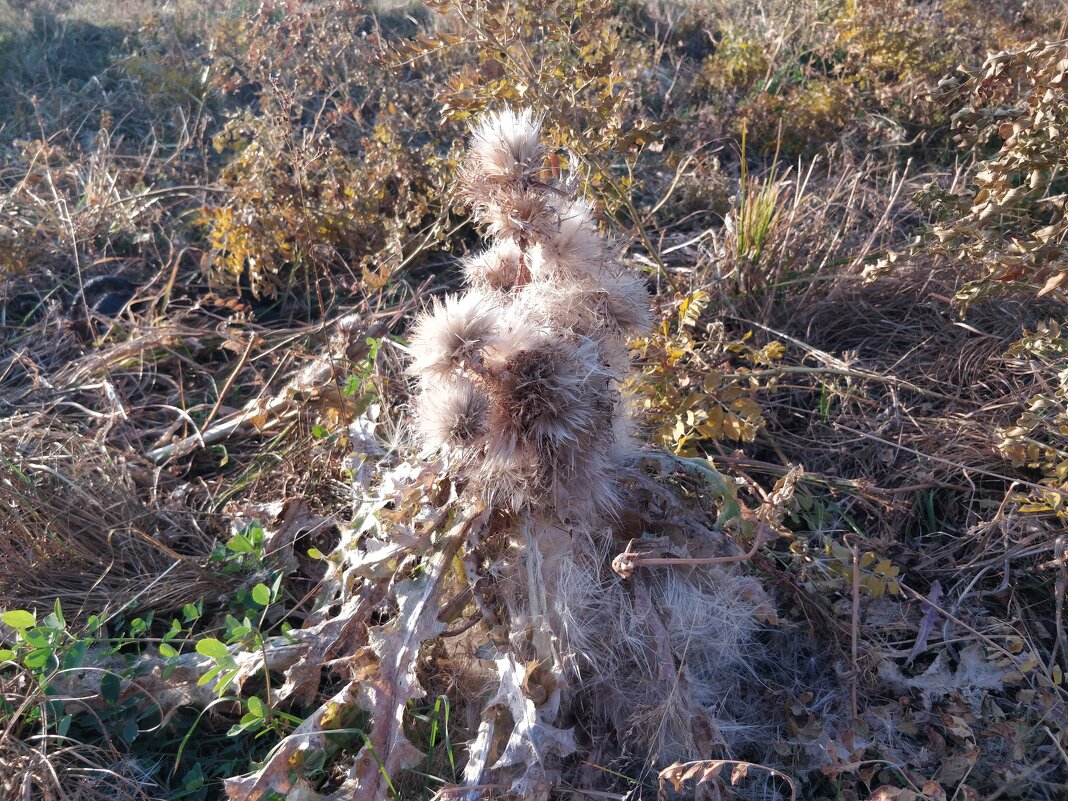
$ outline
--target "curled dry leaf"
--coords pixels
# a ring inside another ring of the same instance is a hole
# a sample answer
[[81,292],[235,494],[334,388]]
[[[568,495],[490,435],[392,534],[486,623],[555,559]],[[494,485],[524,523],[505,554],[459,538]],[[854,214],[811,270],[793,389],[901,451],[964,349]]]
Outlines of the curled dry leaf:
[[[481,510],[459,510],[455,524],[432,545],[426,544],[431,553],[418,577],[396,584],[398,615],[383,625],[368,629],[366,623],[371,610],[381,598],[388,579],[376,576],[375,559],[361,562],[366,581],[360,593],[345,598],[338,614],[318,620],[313,626],[294,633],[302,642],[303,658],[286,667],[286,681],[279,693],[307,697],[318,689],[320,668],[332,660],[346,663],[352,680],[317,710],[274,750],[259,771],[227,780],[225,787],[230,801],[258,801],[272,792],[304,799],[318,798],[300,772],[308,756],[326,749],[330,732],[348,728],[361,711],[368,713],[372,725],[344,783],[333,797],[385,798],[391,793],[390,777],[415,764],[423,755],[408,741],[403,730],[403,718],[408,702],[423,695],[415,670],[421,646],[441,631],[444,625],[437,620],[441,590],[448,567],[472,526],[486,522]],[[345,581],[327,581],[329,585],[345,593]],[[373,670],[367,668],[368,658],[376,662]],[[369,647],[360,651],[359,647],[366,640]]]
[[459,514],[459,520],[444,536],[419,577],[401,583],[396,590],[400,608],[396,617],[387,624],[371,629],[369,636],[370,645],[379,658],[379,671],[374,678],[363,683],[358,698],[360,707],[369,713],[373,728],[350,773],[361,793],[368,798],[381,798],[386,796],[388,778],[402,769],[413,767],[424,755],[409,742],[403,731],[403,718],[408,702],[424,695],[416,674],[416,665],[422,644],[441,632],[445,625],[437,620],[442,582],[456,553],[472,526],[484,524],[486,515],[479,509]]
[[[666,785],[670,784],[675,792],[681,792],[689,782],[693,782],[695,786],[708,783],[716,782],[726,767],[733,766],[730,779],[731,785],[736,786],[748,777],[749,771],[753,769],[761,770],[787,783],[790,787],[791,801],[797,801],[797,789],[794,780],[782,772],[766,766],[739,760],[700,760],[686,763],[673,763],[659,772],[660,798],[666,797]],[[718,786],[714,789],[718,796]]]

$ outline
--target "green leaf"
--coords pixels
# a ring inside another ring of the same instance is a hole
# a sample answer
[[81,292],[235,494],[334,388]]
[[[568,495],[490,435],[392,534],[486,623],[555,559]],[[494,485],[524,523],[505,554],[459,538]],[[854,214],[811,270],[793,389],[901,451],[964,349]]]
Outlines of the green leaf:
[[0,618],[4,623],[21,632],[36,625],[36,617],[33,613],[23,610],[12,610],[0,614]]
[[159,647],[160,655],[166,658],[172,658],[178,656],[178,651],[172,646],[167,643],[161,643]]
[[239,670],[235,669],[232,669],[227,672],[221,674],[218,682],[215,688],[215,692],[220,695],[225,692],[226,689],[238,675]]
[[201,654],[219,661],[226,659],[230,656],[229,650],[225,644],[218,640],[213,638],[206,638],[197,642],[196,651]]
[[170,628],[163,636],[162,640],[166,641],[172,639],[180,634],[182,630],[182,626],[178,620],[174,619]]
[[350,375],[347,380],[342,390],[343,396],[349,398],[353,397],[359,391],[362,381],[360,376],[356,375]]
[[238,533],[233,535],[227,542],[227,548],[236,553],[253,553],[255,549],[251,541],[242,534]]
[[25,656],[23,661],[26,667],[34,670],[43,668],[47,665],[52,654],[52,650],[45,648],[39,648],[32,651]]
[[249,713],[261,718],[264,717],[264,705],[261,699],[255,695],[248,698],[248,705]]
[[4,662],[13,660],[15,656],[14,650],[6,649],[0,649],[0,662]]
[[199,790],[205,783],[205,777],[203,771],[199,762],[189,771],[183,776],[183,780],[186,790]]
[[101,678],[100,691],[103,698],[110,704],[116,703],[119,699],[121,688],[121,681],[118,675],[110,672],[102,674]]
[[140,731],[136,720],[129,720],[122,728],[120,736],[127,744],[132,743],[137,737]]
[[256,731],[264,726],[264,721],[261,717],[250,715],[245,715],[238,724],[233,725],[227,732],[227,736],[234,736],[247,731]]
[[80,640],[71,647],[64,656],[62,662],[63,669],[75,669],[81,667],[84,663],[89,644],[88,640]]
[[205,673],[197,682],[197,686],[204,686],[210,682],[224,669],[224,665],[218,665]]
[[271,593],[269,588],[263,583],[257,583],[252,590],[252,599],[258,604],[265,607],[269,605],[271,601]]
[[40,628],[22,631],[22,637],[25,642],[36,648],[41,648],[50,649],[52,644],[48,635],[47,630]]
[[292,644],[298,644],[300,641],[295,635],[291,634],[294,628],[289,622],[283,622],[281,628],[282,635]]

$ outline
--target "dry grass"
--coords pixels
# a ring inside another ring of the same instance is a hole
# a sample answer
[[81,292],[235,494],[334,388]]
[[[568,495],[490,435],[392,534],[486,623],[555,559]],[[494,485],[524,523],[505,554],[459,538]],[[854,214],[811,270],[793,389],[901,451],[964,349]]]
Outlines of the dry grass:
[[166,613],[181,608],[192,597],[215,597],[227,591],[227,585],[203,566],[217,536],[211,529],[203,530],[192,508],[160,502],[160,488],[151,486],[152,474],[142,465],[132,465],[119,453],[72,430],[54,429],[56,421],[44,415],[7,418],[0,447],[4,467],[0,485],[4,513],[0,523],[7,534],[0,553],[5,565],[0,582],[0,603],[9,608],[51,604],[56,598],[78,619],[91,612],[113,615],[119,605],[136,605]]

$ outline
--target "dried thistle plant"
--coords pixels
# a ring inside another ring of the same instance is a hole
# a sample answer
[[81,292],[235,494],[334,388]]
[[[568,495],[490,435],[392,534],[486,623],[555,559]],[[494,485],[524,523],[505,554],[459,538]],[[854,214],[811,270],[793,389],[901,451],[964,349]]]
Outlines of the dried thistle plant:
[[[796,640],[767,631],[776,614],[760,585],[739,569],[779,529],[797,477],[791,473],[754,511],[742,506],[736,484],[703,462],[638,448],[624,387],[631,362],[627,344],[649,326],[649,297],[570,180],[546,176],[538,120],[532,113],[507,111],[479,121],[463,172],[463,190],[491,238],[487,250],[464,263],[467,291],[435,301],[411,327],[412,416],[419,452],[397,448],[352,475],[360,502],[327,562],[317,609],[297,632],[272,640],[254,660],[269,670],[281,648],[289,656],[275,700],[316,695],[325,665],[344,665],[349,677],[252,772],[225,781],[230,801],[255,801],[274,793],[311,799],[408,797],[402,787],[427,760],[409,737],[411,704],[426,696],[425,680],[446,677],[476,728],[467,743],[461,798],[476,801],[487,790],[533,801],[545,801],[562,782],[589,784],[566,758],[593,745],[615,761],[750,757],[777,740],[768,700],[815,689],[813,705],[832,695],[795,654]],[[316,791],[331,729],[360,715],[370,725],[340,787],[327,796]]]
[[[725,702],[748,679],[756,680],[755,635],[774,614],[759,585],[715,564],[747,559],[716,531],[684,518],[676,505],[673,527],[680,535],[656,537],[654,547],[671,569],[620,575],[610,565],[627,537],[625,520],[633,508],[651,505],[648,495],[656,486],[640,468],[624,386],[631,365],[627,343],[650,328],[649,298],[642,277],[625,265],[616,244],[598,229],[593,207],[576,193],[574,181],[546,176],[539,118],[528,111],[505,110],[477,121],[461,176],[463,194],[491,238],[487,248],[463,263],[467,292],[435,302],[413,325],[410,371],[418,385],[413,407],[415,433],[425,456],[434,455],[464,503],[488,510],[494,522],[469,539],[463,562],[497,652],[492,694],[464,774],[469,785],[509,780],[512,791],[526,798],[546,798],[562,759],[577,747],[569,722],[581,713],[617,730],[622,747],[659,759],[683,759],[756,738],[755,706]],[[646,520],[638,524],[644,533],[658,524]],[[720,498],[733,493],[721,479]]]

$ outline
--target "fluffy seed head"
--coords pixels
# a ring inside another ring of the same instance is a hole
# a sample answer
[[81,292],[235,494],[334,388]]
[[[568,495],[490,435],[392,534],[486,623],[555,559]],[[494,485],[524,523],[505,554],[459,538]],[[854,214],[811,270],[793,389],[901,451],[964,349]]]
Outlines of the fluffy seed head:
[[526,282],[526,270],[520,249],[512,240],[502,240],[497,242],[490,248],[477,255],[465,259],[463,266],[465,277],[469,285],[502,292],[513,289],[516,285]]
[[481,117],[472,130],[470,145],[463,176],[468,194],[475,199],[489,187],[514,186],[519,187],[535,178],[541,167],[544,157],[544,147],[541,141],[542,117],[534,115],[530,108],[519,111],[507,108]]
[[[641,280],[621,272],[597,227],[592,205],[574,197],[575,185],[556,182],[550,186],[538,178],[546,152],[539,139],[541,121],[529,111],[505,110],[482,118],[474,128],[462,175],[466,196],[494,242],[486,251],[464,261],[464,273],[471,290],[464,298],[448,298],[417,322],[412,340],[412,372],[419,375],[424,394],[415,405],[424,442],[441,447],[463,444],[463,457],[455,469],[492,503],[515,509],[542,504],[562,518],[594,523],[619,503],[612,465],[616,447],[620,384],[628,366],[626,335],[645,326],[648,300]],[[431,389],[441,382],[451,383],[447,389]]]
[[473,291],[461,296],[447,296],[444,301],[435,300],[433,310],[420,316],[416,322],[410,344],[413,360],[409,370],[426,382],[446,379],[452,372],[465,366],[479,364],[483,349],[494,340],[497,326],[497,310],[493,297],[483,292]]
[[628,336],[646,332],[650,324],[649,295],[640,276],[620,270],[605,271],[595,278],[583,278],[566,281],[540,280],[523,287],[518,299],[543,326],[571,331],[603,342],[609,339],[621,340]]
[[650,296],[644,281],[640,275],[618,266],[614,269],[607,270],[598,278],[602,294],[600,299],[603,304],[605,316],[624,334],[628,336],[646,334],[652,325],[652,317],[650,305]]
[[573,443],[604,428],[609,428],[613,396],[609,376],[601,363],[596,343],[588,338],[565,339],[539,332],[497,352],[493,355],[493,367],[487,379],[502,417],[501,428],[518,432],[523,440],[544,452],[551,452],[563,443]]
[[459,449],[471,447],[486,433],[489,398],[471,381],[464,378],[454,378],[427,388],[419,397],[416,404],[416,417],[420,439],[429,447]]
[[536,242],[552,238],[558,229],[558,213],[542,192],[530,190],[509,188],[492,193],[487,201],[476,205],[475,213],[478,220],[486,225],[491,236],[503,240]]
[[531,503],[537,489],[537,465],[535,460],[528,455],[517,440],[489,435],[487,439],[488,450],[474,467],[472,472],[487,504],[502,509],[517,510]]
[[549,236],[539,239],[532,252],[532,273],[537,280],[570,279],[595,276],[602,270],[607,258],[605,243],[597,229],[592,206],[584,200],[576,199],[561,205],[558,212],[559,218],[557,230]]

